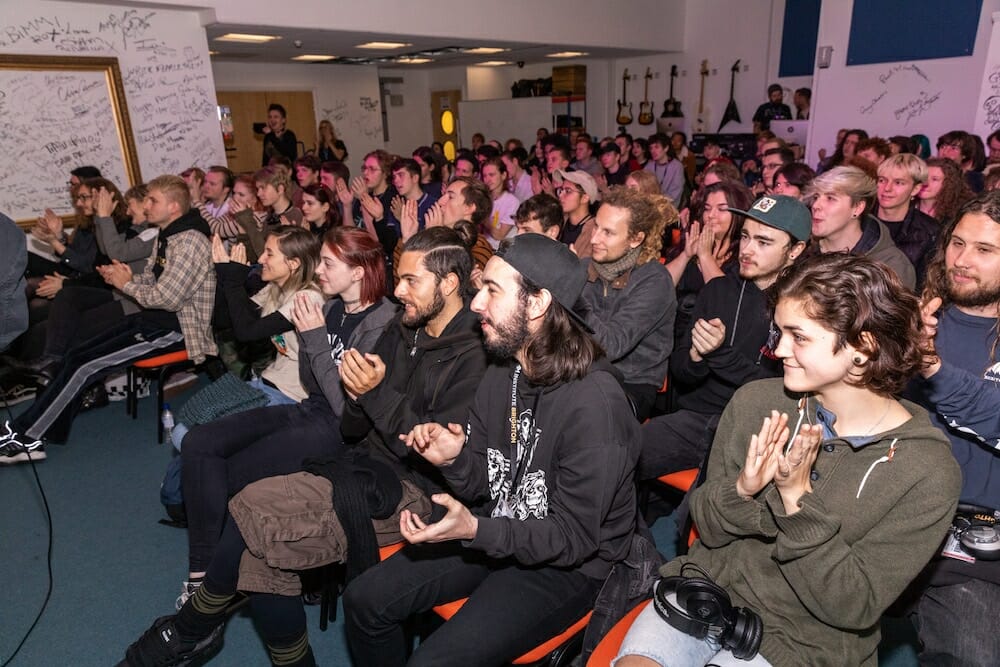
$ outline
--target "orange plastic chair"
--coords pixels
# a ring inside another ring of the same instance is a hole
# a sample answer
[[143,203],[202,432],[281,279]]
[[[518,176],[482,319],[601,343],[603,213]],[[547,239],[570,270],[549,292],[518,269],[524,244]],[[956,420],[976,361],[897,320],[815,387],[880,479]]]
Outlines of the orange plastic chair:
[[[593,612],[588,611],[583,617],[561,633],[555,636],[514,660],[512,664],[517,665],[528,665],[541,661],[568,642],[585,628]],[[467,597],[434,607],[433,611],[446,621],[450,619],[466,603]]]
[[163,413],[164,399],[164,386],[171,376],[180,371],[193,365],[185,348],[178,351],[163,354],[136,361],[127,370],[126,407],[127,413],[136,419],[138,403],[137,394],[136,369],[143,370],[153,370],[158,373],[157,394],[157,406],[156,415],[158,443],[163,443],[164,431],[162,421],[159,416]]
[[638,615],[652,600],[645,600],[628,612],[603,638],[592,653],[587,663],[587,667],[610,667],[611,661],[615,658],[628,631]]

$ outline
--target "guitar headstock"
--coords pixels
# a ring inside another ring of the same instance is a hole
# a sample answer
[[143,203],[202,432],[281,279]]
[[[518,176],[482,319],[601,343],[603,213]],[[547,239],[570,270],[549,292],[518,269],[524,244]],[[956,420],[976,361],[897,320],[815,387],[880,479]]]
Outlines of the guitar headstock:
[[741,59],[738,59],[733,65],[731,69],[731,72],[736,73],[740,72],[739,71],[739,66],[741,62]]
[[651,71],[651,68],[647,67],[646,74],[645,72],[644,78],[648,80],[653,78],[653,75]]
[[678,66],[675,64],[671,66],[670,75],[671,78],[677,78],[678,76]]
[[625,68],[624,72],[623,73],[623,81],[628,81],[630,78],[629,71],[628,73],[628,68]]
[[709,75],[708,60],[706,59],[701,62],[700,73],[701,76],[706,77]]

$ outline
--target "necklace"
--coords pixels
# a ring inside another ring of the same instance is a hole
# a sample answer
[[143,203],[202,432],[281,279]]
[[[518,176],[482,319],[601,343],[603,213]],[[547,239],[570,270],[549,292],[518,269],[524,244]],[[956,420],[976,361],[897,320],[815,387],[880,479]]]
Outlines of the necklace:
[[344,323],[346,321],[346,317],[350,314],[354,314],[363,309],[357,308],[352,310],[348,307],[360,303],[360,298],[351,301],[343,300],[342,301],[344,308],[341,318],[341,327]]
[[863,436],[866,437],[873,434],[878,426],[884,421],[888,414],[894,402],[890,399],[887,399],[887,404],[886,408],[884,412],[880,418]]

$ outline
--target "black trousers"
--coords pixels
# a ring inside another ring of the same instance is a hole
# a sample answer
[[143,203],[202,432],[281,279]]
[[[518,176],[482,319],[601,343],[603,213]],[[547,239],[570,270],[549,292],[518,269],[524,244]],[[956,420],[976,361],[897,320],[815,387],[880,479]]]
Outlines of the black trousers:
[[108,289],[74,285],[65,285],[53,299],[48,313],[47,332],[44,353],[51,356],[64,356],[76,341],[87,340],[106,330],[108,324],[123,320],[125,317],[121,302],[116,300],[112,291]]
[[317,402],[308,401],[301,404],[264,407],[231,415],[191,429],[184,438],[181,455],[183,493],[188,522],[190,572],[205,571],[210,562],[225,523],[228,500],[250,483],[269,477],[302,471],[303,459],[331,455],[342,447],[339,422],[330,408]]
[[[549,567],[524,567],[510,561],[499,561],[463,547],[455,541],[440,544],[410,546],[361,574],[348,585],[344,598],[347,637],[354,664],[369,667],[433,666],[438,667],[475,665],[482,667],[506,664],[571,626],[591,609],[603,582],[577,572]],[[411,616],[466,596],[470,597],[463,608],[420,645],[407,663],[408,644],[402,624]]]
[[689,410],[682,410],[653,418],[641,427],[642,446],[637,467],[637,481],[643,481],[681,470],[699,467],[709,451],[721,414],[705,414]]

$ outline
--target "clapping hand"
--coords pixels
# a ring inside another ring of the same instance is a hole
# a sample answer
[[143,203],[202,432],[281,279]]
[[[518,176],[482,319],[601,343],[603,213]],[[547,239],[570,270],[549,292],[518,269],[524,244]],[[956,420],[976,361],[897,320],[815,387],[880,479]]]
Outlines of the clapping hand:
[[759,433],[751,436],[745,463],[736,481],[736,490],[740,496],[748,498],[756,496],[774,477],[778,467],[778,457],[789,435],[787,414],[772,410],[770,416],[764,419]]
[[419,231],[418,210],[418,204],[416,200],[406,200],[402,207],[400,214],[396,216],[400,223],[401,235],[404,242],[414,235]]
[[[697,353],[700,359],[721,347],[725,339],[726,328],[724,323],[718,318],[714,318],[710,320],[705,320],[700,318],[696,321],[692,331],[692,345],[691,350]],[[699,360],[694,358],[694,354],[692,354],[692,360],[697,361]]]
[[440,201],[430,207],[425,214],[425,228],[444,226],[444,211]]
[[107,283],[118,289],[122,289],[126,284],[130,282],[133,274],[130,267],[126,264],[124,264],[117,260],[113,260],[111,265],[98,266],[97,270],[105,281]]
[[352,348],[345,351],[341,361],[340,372],[345,389],[351,398],[355,399],[377,387],[385,377],[386,371],[385,364],[378,355],[369,353],[363,355],[357,350]]
[[232,263],[236,263],[246,265],[250,265],[247,257],[246,246],[242,243],[234,243],[231,248],[229,260]]
[[773,479],[775,485],[781,496],[786,513],[790,516],[799,510],[798,502],[805,493],[811,492],[811,471],[818,454],[820,444],[822,440],[822,425],[803,425],[786,454],[779,451],[777,458],[777,464]]
[[43,278],[40,282],[35,290],[35,294],[40,297],[51,299],[61,290],[65,277],[57,272]]
[[111,216],[117,203],[114,195],[106,188],[102,186],[94,192],[94,212],[97,217],[107,218]]
[[213,263],[227,263],[231,261],[229,252],[225,248],[225,246],[219,234],[214,234],[211,241],[212,257]]
[[301,292],[295,295],[292,312],[292,322],[299,333],[303,333],[312,330],[325,326],[325,319],[322,309],[322,305],[318,303],[307,294]]

